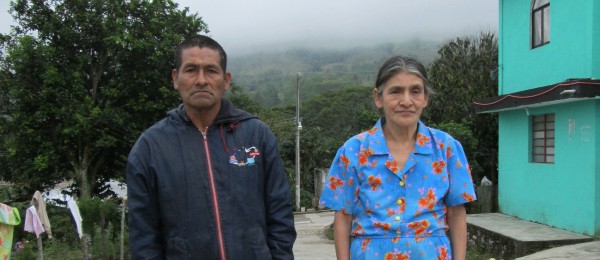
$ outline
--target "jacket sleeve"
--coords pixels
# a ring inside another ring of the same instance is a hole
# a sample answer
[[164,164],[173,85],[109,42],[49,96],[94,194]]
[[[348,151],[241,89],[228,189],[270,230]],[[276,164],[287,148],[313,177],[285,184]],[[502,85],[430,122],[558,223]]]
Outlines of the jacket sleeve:
[[267,242],[273,259],[294,259],[292,249],[296,236],[296,232],[294,224],[293,210],[290,199],[290,191],[287,179],[279,153],[275,137],[271,131],[267,129],[265,139],[266,146],[264,150],[265,184],[265,203],[267,218]]
[[126,168],[126,178],[128,197],[128,214],[129,218],[128,223],[129,240],[131,252],[131,259],[164,259],[164,250],[161,242],[160,219],[159,211],[157,201],[156,186],[156,182],[148,171],[149,167],[138,157],[141,155],[136,152],[140,150],[140,145],[136,144],[129,156]]

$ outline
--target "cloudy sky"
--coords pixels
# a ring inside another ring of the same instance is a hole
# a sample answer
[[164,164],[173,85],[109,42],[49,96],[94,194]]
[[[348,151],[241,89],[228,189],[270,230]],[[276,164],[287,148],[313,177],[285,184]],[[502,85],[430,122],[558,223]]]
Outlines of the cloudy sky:
[[[254,1],[242,0],[207,1],[203,0],[179,0],[180,7],[189,7],[192,12],[196,12],[209,25],[210,35],[222,44],[229,53],[279,45],[288,46],[300,45],[321,47],[347,45],[365,45],[371,43],[398,41],[415,37],[426,39],[447,39],[459,36],[474,35],[481,31],[497,31],[498,23],[498,0],[492,0],[318,0],[258,0]],[[0,0],[0,33],[8,33],[10,24],[14,23],[11,16],[7,13],[10,0]]]

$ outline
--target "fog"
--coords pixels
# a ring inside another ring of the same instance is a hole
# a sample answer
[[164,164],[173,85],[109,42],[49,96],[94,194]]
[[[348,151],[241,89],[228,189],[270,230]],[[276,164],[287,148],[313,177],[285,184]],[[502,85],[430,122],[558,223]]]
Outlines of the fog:
[[[370,1],[348,0],[341,1],[327,0],[266,0],[254,1],[240,0],[214,1],[182,0],[178,2],[181,8],[188,7],[192,13],[197,13],[208,26],[210,35],[222,44],[230,54],[241,53],[252,51],[303,46],[308,47],[342,48],[346,47],[367,46],[380,43],[399,42],[415,38],[426,40],[443,40],[466,35],[475,35],[482,31],[497,31],[498,23],[498,0],[374,0]],[[7,33],[14,22],[8,12],[9,0],[0,0],[0,33]]]

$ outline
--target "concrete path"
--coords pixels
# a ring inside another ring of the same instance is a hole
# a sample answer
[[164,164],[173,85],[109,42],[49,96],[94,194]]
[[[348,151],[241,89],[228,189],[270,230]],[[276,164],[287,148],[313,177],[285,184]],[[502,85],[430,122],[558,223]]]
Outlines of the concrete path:
[[[600,260],[600,241],[590,242],[593,238],[565,230],[523,220],[510,216],[498,213],[486,213],[484,214],[471,214],[466,217],[468,223],[501,235],[520,243],[527,243],[528,250],[538,246],[544,246],[539,250],[534,250],[533,253],[517,258],[521,260],[537,260],[560,259],[596,259]],[[543,249],[553,245],[556,247],[548,249]]]
[[[298,236],[293,248],[295,259],[304,260],[311,260],[315,259],[320,260],[336,259],[335,254],[334,241],[327,239],[324,235],[324,231],[333,221],[334,212],[330,211],[321,211],[295,214],[295,223]],[[600,241],[589,242],[558,247],[542,251],[519,258],[517,260],[542,260],[575,259],[600,260]],[[539,224],[530,225],[528,222],[526,227],[515,226],[505,223],[501,225],[492,221],[486,219],[481,215],[476,217],[469,215],[469,222],[476,221],[485,226],[485,222],[490,222],[490,226],[500,229],[506,229],[495,231],[511,233],[516,236],[523,235],[525,239],[540,239],[545,236],[564,238],[562,236],[573,235],[558,231],[552,234],[536,226]],[[496,220],[499,216],[493,216]]]
[[573,259],[600,260],[600,241],[593,241],[595,242],[590,242],[554,248],[542,251],[526,256],[516,259],[519,260],[544,260]]
[[297,238],[293,248],[295,259],[302,260],[311,260],[316,259],[321,260],[332,259],[336,259],[334,244],[333,240],[329,240],[324,234],[324,230],[333,223],[334,211],[322,211],[317,213],[303,213],[295,214],[295,225],[297,232]]
[[556,241],[565,240],[570,241],[583,240],[580,242],[588,242],[592,239],[588,236],[582,235],[568,231],[532,222],[521,220],[514,217],[498,213],[487,213],[483,214],[469,214],[467,217],[467,222],[474,225],[479,226],[496,233],[521,241]]

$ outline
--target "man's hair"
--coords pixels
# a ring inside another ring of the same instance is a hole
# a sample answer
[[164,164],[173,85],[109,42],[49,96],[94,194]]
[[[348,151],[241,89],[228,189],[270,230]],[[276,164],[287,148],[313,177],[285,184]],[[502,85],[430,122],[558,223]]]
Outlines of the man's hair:
[[220,55],[220,64],[224,72],[228,71],[227,70],[227,55],[225,51],[220,44],[211,38],[207,36],[201,35],[196,35],[188,37],[184,40],[178,45],[176,49],[174,58],[175,62],[175,67],[178,71],[180,69],[182,57],[181,56],[184,49],[195,47],[204,48],[209,48],[218,51]]
[[414,59],[402,56],[394,56],[386,61],[379,70],[375,85],[379,94],[383,93],[383,87],[388,80],[395,75],[401,72],[405,72],[413,74],[421,78],[423,81],[425,88],[425,92],[428,96],[434,94],[432,89],[429,84],[425,67],[421,63]]

